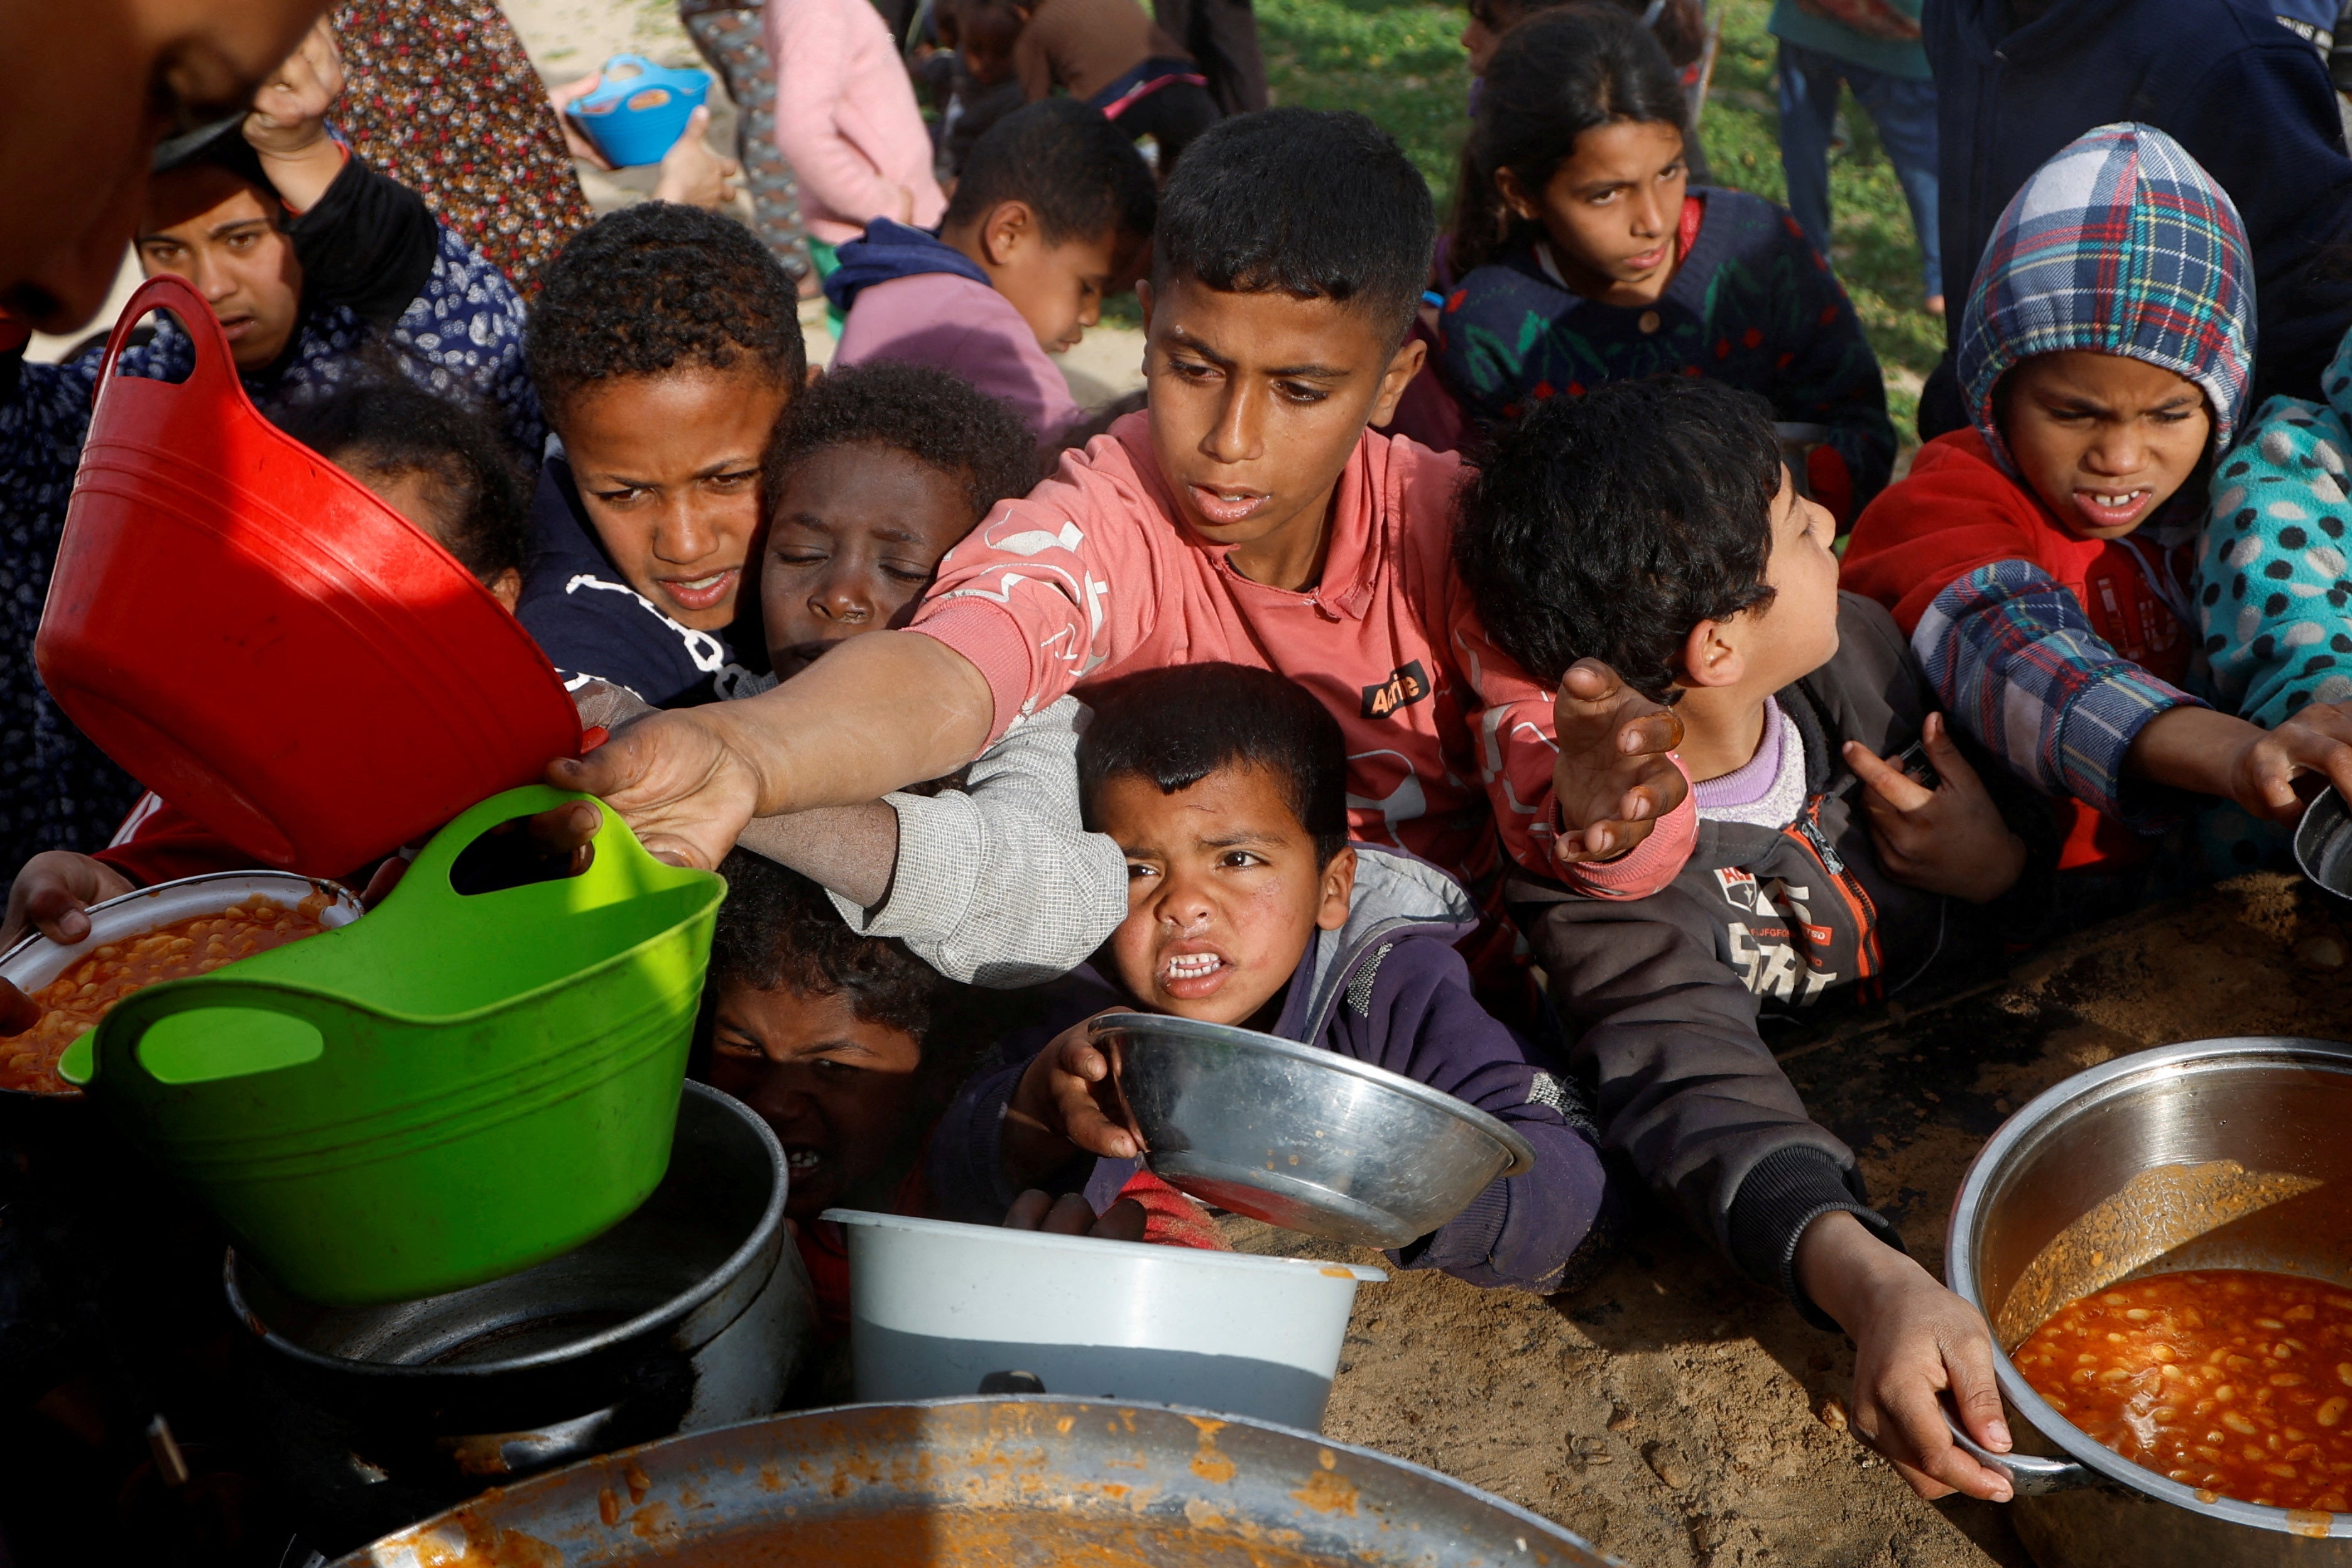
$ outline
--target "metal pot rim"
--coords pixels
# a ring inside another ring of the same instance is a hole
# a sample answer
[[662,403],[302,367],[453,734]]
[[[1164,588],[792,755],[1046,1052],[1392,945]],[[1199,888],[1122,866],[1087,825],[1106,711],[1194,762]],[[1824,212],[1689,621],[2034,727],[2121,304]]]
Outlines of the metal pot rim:
[[[2352,1074],[2352,1045],[2307,1037],[2236,1037],[2182,1042],[2128,1054],[2068,1077],[2035,1097],[2008,1118],[1973,1158],[1956,1194],[1945,1242],[1946,1284],[1990,1323],[1977,1279],[1977,1261],[1970,1230],[1994,1179],[2027,1141],[2042,1132],[2061,1109],[2105,1099],[2131,1080],[2173,1073],[2195,1063],[2266,1058]],[[1996,1377],[2002,1394],[2024,1419],[2076,1463],[2107,1483],[2204,1516],[2275,1533],[2311,1537],[2315,1519],[2330,1518],[2329,1537],[2352,1537],[2352,1511],[2330,1516],[2256,1504],[2224,1496],[2205,1502],[2195,1489],[2133,1463],[2082,1432],[2032,1389],[1995,1336],[1993,1346]]]
[[777,1176],[768,1203],[744,1241],[692,1289],[644,1313],[570,1345],[512,1359],[448,1367],[364,1361],[321,1354],[293,1342],[268,1326],[246,1299],[237,1283],[236,1253],[231,1247],[224,1258],[224,1281],[231,1310],[271,1351],[312,1368],[341,1375],[423,1383],[451,1378],[477,1379],[549,1368],[587,1360],[644,1337],[688,1316],[724,1289],[780,1239],[792,1245],[783,1229],[783,1210],[788,1198],[789,1167],[779,1142],[764,1118],[733,1097],[688,1079],[683,1090],[721,1103],[752,1129],[767,1151]]
[[1163,1015],[1120,1012],[1103,1015],[1088,1024],[1089,1036],[1126,1033],[1223,1045],[1250,1050],[1357,1078],[1418,1103],[1454,1116],[1496,1142],[1512,1162],[1499,1175],[1505,1179],[1525,1173],[1536,1162],[1534,1147],[1510,1125],[1454,1096],[1401,1074],[1324,1048],[1234,1026]]
[[2352,901],[2352,892],[2332,887],[2321,878],[2317,852],[2320,847],[2321,829],[2330,825],[2330,818],[2340,823],[2352,814],[2344,797],[2330,786],[2310,799],[2297,821],[2290,841],[2296,866],[2305,879],[2321,890],[2340,900]]
[[[601,1455],[530,1477],[501,1489],[508,1498],[534,1486],[551,1485],[582,1467],[631,1465],[635,1458],[667,1447],[712,1440],[767,1424],[843,1416],[870,1410],[910,1410],[1030,1404],[1112,1415],[1149,1408],[1181,1416],[1210,1431],[1223,1427],[1254,1429],[1310,1443],[1327,1453],[1367,1461],[1377,1468],[1404,1472],[1504,1514],[1537,1539],[1567,1543],[1610,1564],[1621,1561],[1566,1527],[1471,1483],[1391,1454],[1255,1417],[1154,1402],[1050,1394],[955,1395],[927,1400],[867,1402],[784,1412],[742,1423],[680,1435]],[[412,1538],[474,1506],[467,1502],[405,1527],[394,1535]],[[336,1561],[329,1568],[364,1568],[374,1561],[373,1542]]]

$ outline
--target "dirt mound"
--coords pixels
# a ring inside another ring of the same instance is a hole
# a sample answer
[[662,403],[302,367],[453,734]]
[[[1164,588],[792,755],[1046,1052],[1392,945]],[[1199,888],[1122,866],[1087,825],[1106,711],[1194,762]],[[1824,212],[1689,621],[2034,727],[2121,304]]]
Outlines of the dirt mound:
[[[1917,1500],[1888,1468],[1822,1416],[1842,1419],[1853,1355],[1843,1339],[1811,1329],[1783,1301],[1739,1278],[1661,1209],[1599,1281],[1580,1293],[1548,1300],[1475,1289],[1439,1275],[1405,1273],[1360,1292],[1326,1430],[1451,1474],[1548,1515],[1640,1568],[1972,1568],[2028,1563],[1998,1506]],[[1782,1048],[1782,1060],[1821,1119],[1859,1151],[1874,1195],[1924,1265],[1940,1270],[1944,1220],[1969,1160],[2014,1107],[2067,1075],[2132,1050],[2181,1040],[2237,1035],[2344,1036],[2352,1026],[2352,941],[2316,890],[2284,876],[2255,876],[2080,935],[2036,956],[1997,983],[1927,1005],[1893,1004],[1844,1016]],[[1233,1220],[1235,1241],[1249,1250],[1298,1253],[1297,1237]],[[1328,1256],[1378,1262],[1376,1256],[1331,1247]]]

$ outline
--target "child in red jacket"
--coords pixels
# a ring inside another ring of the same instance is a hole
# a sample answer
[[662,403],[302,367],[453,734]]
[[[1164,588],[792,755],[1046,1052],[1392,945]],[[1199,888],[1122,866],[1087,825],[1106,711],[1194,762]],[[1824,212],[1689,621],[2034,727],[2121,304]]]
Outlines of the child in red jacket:
[[2050,161],[2011,202],[1987,251],[1961,326],[1958,368],[1971,405],[1972,428],[1937,438],[1857,521],[1841,581],[1890,608],[1954,721],[2060,803],[2063,870],[2123,875],[2148,858],[2147,836],[2166,830],[2191,802],[2179,791],[2232,799],[2256,816],[2287,820],[2299,807],[2293,775],[2320,770],[2352,784],[2352,716],[2321,709],[2272,732],[2214,712],[2185,690],[2196,643],[2189,579],[2211,458],[2228,447],[2251,377],[2252,272],[2242,229],[2228,195],[2166,134],[2127,123],[2089,132]]

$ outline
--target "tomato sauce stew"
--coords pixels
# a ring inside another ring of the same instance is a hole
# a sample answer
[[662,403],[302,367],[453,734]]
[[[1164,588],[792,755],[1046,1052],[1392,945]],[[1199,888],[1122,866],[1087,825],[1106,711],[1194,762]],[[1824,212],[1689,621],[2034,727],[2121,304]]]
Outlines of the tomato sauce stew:
[[2011,1358],[2031,1385],[2079,1428],[2128,1460],[2205,1492],[2285,1509],[2343,1511],[2352,1485],[2352,1291],[2310,1279],[2263,1271],[2208,1270],[2151,1277],[2082,1298],[2062,1308],[2018,1347]]
[[45,1011],[37,1023],[24,1034],[0,1040],[0,1089],[53,1094],[75,1089],[57,1075],[58,1063],[72,1042],[96,1026],[118,1000],[158,982],[204,974],[237,960],[282,946],[324,930],[320,918],[331,900],[325,893],[314,892],[291,907],[257,893],[219,913],[189,918],[100,945],[48,984],[29,994]]

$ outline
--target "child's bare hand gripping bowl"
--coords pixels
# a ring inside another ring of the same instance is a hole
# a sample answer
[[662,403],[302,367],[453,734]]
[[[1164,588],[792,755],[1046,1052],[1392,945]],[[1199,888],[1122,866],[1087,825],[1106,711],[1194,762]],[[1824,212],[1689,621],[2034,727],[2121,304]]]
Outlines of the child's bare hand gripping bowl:
[[1929,714],[1921,727],[1921,748],[1939,780],[1932,788],[1905,773],[1895,759],[1881,759],[1858,742],[1846,742],[1843,754],[1864,784],[1863,803],[1883,865],[1890,876],[1911,886],[1982,904],[1999,897],[2013,886],[2024,868],[2027,850],[2024,841],[2009,828],[1989,791],[1952,741],[1943,715]]
[[2002,1415],[1989,1333],[1980,1314],[1911,1259],[1876,1238],[1850,1213],[1832,1211],[1808,1225],[1798,1243],[1795,1271],[1802,1292],[1848,1332],[1856,1346],[1851,1422],[1854,1436],[1886,1458],[1919,1496],[1934,1500],[1955,1490],[1987,1500],[2008,1501],[2013,1490],[2007,1475],[1979,1463],[1952,1441],[1940,1396],[1948,1391],[1969,1434],[1983,1449],[2006,1454],[2013,1444]]
[[1008,1184],[1016,1189],[1034,1185],[1081,1152],[1106,1159],[1129,1159],[1144,1152],[1143,1141],[1128,1124],[1118,1089],[1116,1054],[1092,1042],[1087,1033],[1091,1018],[1065,1030],[1039,1052],[1024,1073],[1005,1109],[1001,1145],[1003,1172]]

